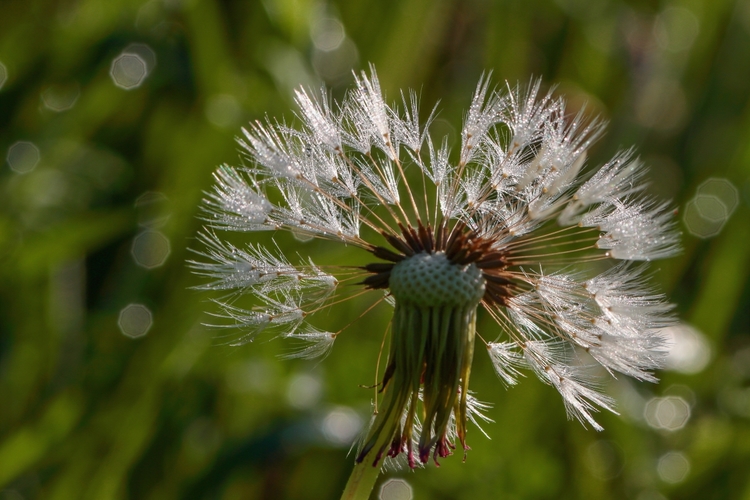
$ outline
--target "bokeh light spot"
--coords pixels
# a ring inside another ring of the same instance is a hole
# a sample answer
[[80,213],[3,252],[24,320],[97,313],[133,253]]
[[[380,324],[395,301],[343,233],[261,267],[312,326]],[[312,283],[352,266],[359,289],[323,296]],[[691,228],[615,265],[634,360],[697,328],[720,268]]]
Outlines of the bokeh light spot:
[[593,475],[603,480],[608,480],[618,476],[623,468],[622,454],[616,444],[606,440],[598,440],[593,443],[587,448],[586,455],[586,464]]
[[116,86],[126,90],[130,90],[139,87],[145,79],[148,74],[148,68],[146,62],[140,55],[131,53],[122,53],[113,60],[110,71],[110,75]]
[[685,206],[683,220],[689,232],[698,238],[709,238],[719,234],[739,203],[739,194],[737,189],[729,180],[718,178],[710,178],[702,183],[698,188],[695,196]]
[[668,500],[666,497],[657,491],[651,490],[647,490],[640,493],[636,498],[636,500]]
[[153,230],[146,230],[135,237],[131,249],[131,253],[134,260],[138,265],[147,269],[152,269],[163,265],[171,252],[170,241],[163,233]]
[[729,180],[722,178],[709,178],[698,186],[697,190],[697,194],[704,195],[710,195],[719,199],[726,208],[728,218],[732,214],[739,204],[739,194],[738,190]]
[[240,122],[242,115],[242,111],[240,103],[234,96],[227,94],[217,94],[208,98],[205,107],[205,115],[209,122],[220,128],[228,128],[233,127]]
[[711,350],[708,341],[702,333],[693,327],[685,323],[680,323],[661,330],[669,349],[665,361],[665,369],[688,374],[698,373],[706,367],[711,358]]
[[311,23],[311,38],[316,48],[325,51],[329,51],[336,50],[341,45],[345,38],[345,32],[343,24],[337,19],[329,17],[324,17],[316,20]]
[[64,173],[56,169],[40,169],[29,182],[29,201],[37,207],[50,207],[58,205],[62,205],[70,198],[68,180]]
[[750,387],[748,388],[726,388],[721,391],[718,399],[723,409],[729,412],[745,418],[750,418]]
[[734,373],[743,378],[750,379],[750,346],[746,346],[735,350],[731,358],[731,363]]
[[6,158],[8,164],[13,171],[20,174],[24,174],[32,171],[38,164],[41,158],[40,150],[34,143],[27,141],[19,141],[11,145],[8,150]]
[[134,54],[139,56],[144,62],[146,66],[146,72],[148,76],[153,71],[156,66],[157,62],[156,54],[152,48],[146,44],[142,43],[131,43],[121,52],[124,54]]
[[413,492],[412,488],[406,480],[402,479],[394,479],[396,478],[386,480],[381,487],[379,495],[379,500],[411,500],[413,497]]
[[228,387],[233,391],[239,393],[250,393],[267,394],[275,390],[278,384],[279,376],[279,365],[262,359],[257,359],[249,360],[243,363],[232,365],[228,368],[226,380]]
[[656,19],[654,25],[653,32],[659,46],[665,49],[675,52],[686,50],[690,48],[694,42],[700,30],[700,25],[698,19],[690,10],[680,7],[668,7]]
[[1,90],[7,80],[8,75],[6,66],[1,62],[0,63],[0,88]]
[[719,198],[713,195],[707,194],[697,194],[694,198],[696,209],[701,217],[711,222],[725,222],[728,217],[728,212],[727,208]]
[[669,396],[661,398],[653,398],[647,402],[644,411],[644,416],[648,424],[654,428],[666,430],[672,432],[683,428],[690,417],[690,406],[683,398],[676,396]]
[[355,411],[347,407],[338,407],[328,412],[321,425],[323,433],[327,440],[333,444],[339,446],[349,446],[360,431],[362,427],[362,421]]
[[307,409],[312,407],[319,401],[322,394],[322,385],[320,380],[316,377],[312,375],[304,373],[300,373],[292,376],[288,385],[286,394],[289,405],[298,409]]
[[164,2],[157,0],[150,0],[145,3],[139,8],[136,16],[135,25],[138,30],[145,31],[153,28],[164,20],[163,9],[164,11]]
[[131,303],[121,310],[119,316],[118,325],[122,333],[127,336],[133,338],[138,338],[144,336],[150,329],[153,323],[153,317],[151,311],[145,306],[141,304]]
[[645,85],[640,94],[635,110],[635,117],[642,126],[665,132],[674,130],[682,125],[687,114],[687,98],[679,81],[669,78],[654,78]]
[[346,36],[341,43],[334,49],[330,50],[326,50],[316,49],[313,53],[311,62],[317,74],[329,82],[336,82],[348,77],[359,58],[359,53],[357,48],[353,41]]
[[685,206],[683,213],[683,221],[687,229],[692,235],[702,239],[709,238],[718,235],[723,227],[723,222],[713,222],[703,218],[700,213],[695,199],[691,199]]
[[684,480],[687,476],[690,470],[690,464],[687,458],[683,453],[671,451],[659,458],[657,469],[658,476],[665,482],[670,483],[678,483]]
[[80,89],[77,83],[62,85],[53,85],[48,87],[42,92],[41,97],[43,103],[46,108],[55,112],[61,112],[71,109],[77,101],[80,95]]
[[144,193],[136,199],[134,206],[138,209],[138,222],[139,226],[151,229],[155,229],[164,226],[171,216],[167,212],[167,208],[168,199],[166,195],[160,192],[149,191]]

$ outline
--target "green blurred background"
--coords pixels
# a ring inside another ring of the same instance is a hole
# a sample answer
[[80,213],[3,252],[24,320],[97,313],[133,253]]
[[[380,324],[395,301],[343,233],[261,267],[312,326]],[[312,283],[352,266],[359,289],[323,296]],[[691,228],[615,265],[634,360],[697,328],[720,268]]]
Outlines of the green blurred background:
[[[381,498],[395,499],[407,481],[416,499],[750,499],[750,191],[750,3],[746,0],[687,1],[615,0],[372,0],[350,1],[298,0],[229,1],[207,0],[1,0],[0,5],[0,457],[0,499],[337,499],[352,466],[348,445],[367,415],[372,392],[358,386],[372,383],[380,338],[389,317],[387,306],[346,332],[324,363],[278,360],[283,343],[262,341],[230,349],[205,326],[208,295],[189,288],[201,283],[185,266],[199,229],[198,206],[216,165],[239,162],[234,137],[244,122],[269,116],[293,120],[293,88],[325,84],[339,97],[352,82],[351,72],[375,64],[387,95],[395,99],[399,88],[417,88],[426,111],[440,99],[442,110],[432,132],[456,137],[479,74],[491,68],[497,81],[526,82],[534,75],[567,96],[573,110],[584,104],[611,122],[607,134],[590,154],[598,162],[633,144],[651,166],[652,190],[678,205],[685,252],[656,266],[655,279],[677,304],[683,323],[671,331],[676,345],[658,385],[640,384],[621,378],[608,385],[622,415],[599,415],[606,430],[598,434],[566,419],[560,396],[532,376],[506,391],[485,356],[476,356],[472,384],[480,399],[493,403],[488,439],[472,428],[466,464],[459,454],[425,470],[388,472]],[[361,258],[355,251],[330,254],[323,242],[293,243],[318,260]],[[364,303],[353,301],[336,310],[342,321],[361,312]],[[269,235],[248,235],[232,241],[269,241]],[[480,317],[480,331],[492,331],[492,322]]]

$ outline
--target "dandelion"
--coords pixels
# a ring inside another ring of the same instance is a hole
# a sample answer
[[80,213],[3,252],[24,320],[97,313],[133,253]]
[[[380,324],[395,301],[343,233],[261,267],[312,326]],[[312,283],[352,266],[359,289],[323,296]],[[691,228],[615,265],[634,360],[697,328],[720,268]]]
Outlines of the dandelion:
[[[481,78],[466,116],[457,153],[452,156],[447,139],[433,140],[427,132],[434,113],[421,125],[416,93],[401,94],[399,104],[387,105],[374,69],[368,74],[355,75],[356,86],[341,103],[331,103],[325,93],[297,92],[299,128],[268,120],[243,129],[239,142],[250,161],[245,168],[221,167],[204,205],[208,227],[201,237],[205,247],[191,266],[208,280],[202,288],[227,292],[217,303],[226,326],[242,330],[238,343],[253,341],[262,331],[296,341],[293,357],[326,356],[344,331],[325,332],[308,323],[314,314],[360,294],[370,293],[374,307],[386,301],[393,306],[385,368],[376,388],[376,411],[357,451],[355,468],[344,497],[366,497],[385,459],[403,456],[410,467],[449,456],[458,444],[467,451],[467,422],[485,418],[479,413],[487,406],[475,399],[468,387],[476,340],[485,346],[501,382],[510,387],[528,370],[559,391],[569,416],[600,430],[593,414],[602,408],[615,412],[612,399],[598,390],[596,367],[651,382],[664,354],[661,329],[671,322],[671,305],[648,285],[646,262],[674,254],[679,247],[672,210],[644,193],[644,166],[629,149],[598,168],[587,163],[587,152],[605,128],[601,121],[567,113],[564,100],[540,92],[540,84],[492,89],[489,77]],[[279,248],[235,247],[218,237],[215,231],[289,231],[359,248],[362,265],[356,268],[317,265],[308,260],[293,264]],[[476,331],[477,314],[488,314],[498,326],[483,332]],[[250,311],[235,306],[237,297],[250,294],[261,304]]]

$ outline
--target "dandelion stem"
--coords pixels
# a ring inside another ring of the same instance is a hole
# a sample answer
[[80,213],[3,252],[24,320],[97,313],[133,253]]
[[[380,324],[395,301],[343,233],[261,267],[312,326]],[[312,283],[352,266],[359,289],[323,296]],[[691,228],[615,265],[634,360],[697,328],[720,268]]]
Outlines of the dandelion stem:
[[375,454],[375,449],[368,454],[363,461],[356,463],[340,500],[366,500],[370,498],[370,495],[380,472],[381,467],[378,465],[373,465],[370,455]]

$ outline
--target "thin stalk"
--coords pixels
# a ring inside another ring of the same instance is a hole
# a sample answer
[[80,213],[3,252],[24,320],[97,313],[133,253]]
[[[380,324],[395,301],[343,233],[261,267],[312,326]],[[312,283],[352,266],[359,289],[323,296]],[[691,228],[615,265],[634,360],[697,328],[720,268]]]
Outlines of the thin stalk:
[[370,496],[380,472],[380,464],[373,466],[373,461],[371,455],[375,454],[377,450],[375,449],[365,456],[363,461],[356,463],[340,500],[368,500]]

